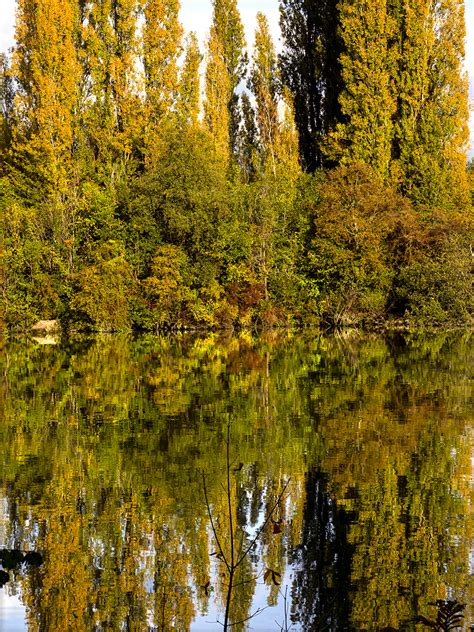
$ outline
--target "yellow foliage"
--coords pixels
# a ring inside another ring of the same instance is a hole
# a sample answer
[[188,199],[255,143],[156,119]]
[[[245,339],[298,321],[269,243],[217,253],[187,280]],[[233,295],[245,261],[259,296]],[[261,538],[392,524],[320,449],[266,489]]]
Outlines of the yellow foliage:
[[19,0],[16,23],[16,44],[13,54],[12,72],[20,85],[15,100],[15,113],[13,130],[13,153],[23,160],[30,161],[50,189],[61,192],[65,190],[70,172],[78,98],[78,86],[82,77],[75,44],[76,14],[74,0],[43,0],[39,3],[34,0]]

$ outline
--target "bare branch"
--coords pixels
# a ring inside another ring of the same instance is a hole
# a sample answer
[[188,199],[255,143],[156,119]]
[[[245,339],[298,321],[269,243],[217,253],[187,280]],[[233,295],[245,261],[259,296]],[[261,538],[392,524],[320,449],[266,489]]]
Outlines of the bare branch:
[[226,566],[228,571],[230,572],[230,566],[228,562],[223,549],[220,542],[214,522],[208,498],[206,482],[204,472],[202,472],[203,486],[206,504],[208,515],[210,520],[211,526],[219,551]]
[[290,477],[285,484],[282,490],[273,506],[270,511],[265,521],[257,531],[254,537],[235,564],[236,568],[243,562],[250,551],[253,547],[270,520],[277,507],[278,507],[286,491],[291,480]]

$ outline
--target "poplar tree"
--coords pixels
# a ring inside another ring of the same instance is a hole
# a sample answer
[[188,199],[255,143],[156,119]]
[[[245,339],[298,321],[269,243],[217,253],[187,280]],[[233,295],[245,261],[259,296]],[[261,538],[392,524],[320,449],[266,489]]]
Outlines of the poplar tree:
[[14,91],[12,78],[10,70],[8,57],[4,54],[0,54],[0,176],[2,175],[7,157],[7,154],[11,144],[12,123],[13,113]]
[[213,0],[213,18],[210,33],[210,40],[216,40],[220,49],[224,64],[228,75],[229,93],[227,106],[229,111],[229,139],[231,151],[235,153],[237,149],[237,140],[240,121],[237,90],[237,86],[244,77],[246,68],[247,58],[245,52],[245,37],[244,30],[237,4],[237,0]]
[[399,25],[401,47],[400,70],[397,76],[397,91],[399,95],[399,107],[396,126],[395,153],[400,189],[418,204],[448,207],[467,204],[469,198],[465,167],[468,138],[468,82],[463,66],[465,53],[464,46],[465,31],[464,4],[462,0],[404,0],[403,13]]
[[292,96],[288,88],[283,88],[282,95],[282,119],[279,125],[279,131],[275,148],[275,154],[276,162],[280,169],[283,178],[283,173],[287,179],[295,183],[298,178],[301,174],[301,168],[299,160],[299,137],[295,122],[295,116],[293,100]]
[[82,33],[84,54],[83,62],[85,71],[87,75],[84,115],[84,120],[88,145],[92,151],[97,165],[111,164],[115,153],[112,148],[112,141],[116,128],[116,123],[112,82],[114,50],[114,31],[111,22],[111,0],[95,0],[85,8]]
[[241,102],[242,124],[239,135],[239,162],[244,182],[250,182],[254,180],[260,166],[260,156],[261,150],[258,137],[259,137],[258,131],[255,119],[255,113],[249,95],[244,92],[241,96]]
[[396,22],[390,14],[388,0],[344,0],[339,4],[342,40],[345,47],[340,59],[342,70],[343,89],[339,96],[343,120],[330,135],[326,147],[327,155],[338,163],[362,162],[371,166],[384,177],[388,177],[392,157],[393,121],[397,106],[397,101],[393,86],[393,81],[396,70],[396,49],[393,45],[396,33]]
[[85,115],[88,137],[99,165],[109,171],[116,158],[130,156],[134,141],[140,133],[140,105],[138,92],[136,63],[138,52],[137,26],[138,0],[95,0],[87,6],[86,19],[83,27],[84,49],[84,67],[88,76],[88,102]]
[[115,46],[113,51],[112,66],[112,87],[116,116],[116,125],[118,133],[119,149],[125,153],[130,153],[132,149],[132,144],[139,132],[139,126],[137,120],[137,110],[139,103],[137,91],[137,74],[136,65],[138,57],[139,47],[137,28],[137,19],[140,0],[112,0],[111,6],[114,41]]
[[14,106],[15,110],[12,130],[14,162],[18,170],[27,174],[28,179],[42,182],[48,192],[63,193],[67,185],[67,177],[70,170],[74,139],[74,117],[77,107],[77,88],[81,74],[75,47],[76,12],[73,0],[44,0],[39,3],[35,0],[18,0],[16,27],[16,45],[13,52],[12,71],[17,87]]
[[253,57],[253,62],[250,74],[249,86],[255,94],[257,121],[259,131],[260,143],[263,153],[264,162],[269,163],[275,175],[275,148],[278,132],[278,73],[277,58],[273,42],[270,33],[267,19],[260,11],[257,15],[257,28],[255,34],[255,43]]
[[195,33],[191,33],[187,36],[185,57],[179,79],[179,87],[178,104],[179,112],[184,120],[193,125],[197,125],[200,108],[200,82],[199,71],[202,58],[197,38]]
[[339,0],[280,0],[280,23],[284,46],[280,59],[282,80],[289,89],[293,97],[296,123],[299,135],[300,156],[304,168],[311,172],[318,168],[331,165],[322,150],[322,143],[328,133],[341,119],[340,107],[338,99],[342,86],[340,60],[343,44],[339,34]]
[[176,103],[178,87],[178,58],[181,52],[182,28],[179,21],[180,0],[146,0],[144,12],[145,20],[143,28],[143,58],[145,73],[145,85],[149,114],[156,122],[168,113]]
[[224,165],[228,165],[230,153],[230,119],[229,104],[232,93],[230,79],[225,60],[222,44],[215,31],[212,29],[208,42],[205,87],[204,117],[206,125],[213,139],[216,152],[221,158]]

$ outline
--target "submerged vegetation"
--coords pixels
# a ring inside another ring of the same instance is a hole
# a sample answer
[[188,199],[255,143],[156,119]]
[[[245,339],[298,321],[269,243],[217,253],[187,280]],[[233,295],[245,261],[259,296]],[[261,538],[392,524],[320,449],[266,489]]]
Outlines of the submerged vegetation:
[[255,40],[249,55],[236,0],[212,0],[214,12],[204,52],[193,33],[185,38],[179,20],[180,0],[18,0],[15,48],[0,60],[0,327],[23,330],[39,319],[60,319],[66,326],[96,330],[146,329],[323,323],[331,326],[372,325],[392,319],[434,325],[472,321],[472,228],[474,191],[472,165],[466,171],[467,121],[467,81],[463,69],[465,29],[462,0],[367,1],[335,0],[280,0],[283,51],[277,54],[265,16],[258,13]]

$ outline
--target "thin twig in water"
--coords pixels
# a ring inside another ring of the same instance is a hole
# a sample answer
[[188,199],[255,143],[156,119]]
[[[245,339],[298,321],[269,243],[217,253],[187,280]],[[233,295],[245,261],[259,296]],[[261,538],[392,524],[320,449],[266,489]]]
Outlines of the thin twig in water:
[[203,485],[206,504],[209,517],[211,524],[211,528],[213,532],[214,537],[215,537],[219,552],[228,570],[230,569],[229,564],[226,557],[220,542],[214,522],[212,515],[208,498],[207,490],[204,472],[202,473],[203,481]]
[[[227,557],[225,553],[217,531],[217,521],[213,517],[209,500],[204,472],[202,473],[204,493],[207,510],[209,516],[212,532],[216,541],[219,554],[218,558],[223,560],[228,574],[228,583],[223,585],[226,591],[225,598],[225,607],[224,622],[216,621],[226,632],[232,627],[250,620],[267,608],[259,608],[248,617],[236,622],[231,622],[231,606],[234,589],[239,586],[256,581],[260,575],[250,580],[244,580],[235,585],[234,580],[236,572],[255,545],[258,539],[272,518],[274,513],[282,501],[291,479],[287,480],[263,523],[257,530],[254,536],[245,548],[244,544],[246,535],[245,531],[241,532],[240,541],[236,551],[236,535],[234,531],[234,514],[232,506],[231,475],[230,442],[230,419],[227,424],[226,451],[226,487],[222,486],[227,498],[227,517],[230,536],[230,550]],[[239,472],[244,465],[239,463]]]
[[261,526],[257,531],[255,536],[245,550],[240,558],[237,562],[236,567],[237,567],[243,562],[250,551],[253,548],[261,534],[271,519],[274,512],[281,502],[291,479],[289,478],[285,484],[282,490],[273,506],[268,515],[266,519]]
[[285,586],[285,590],[284,594],[281,590],[279,590],[279,594],[283,597],[284,603],[284,620],[283,625],[279,623],[275,619],[275,622],[278,626],[281,632],[290,632],[292,626],[288,627],[288,607],[287,596],[288,586]]

